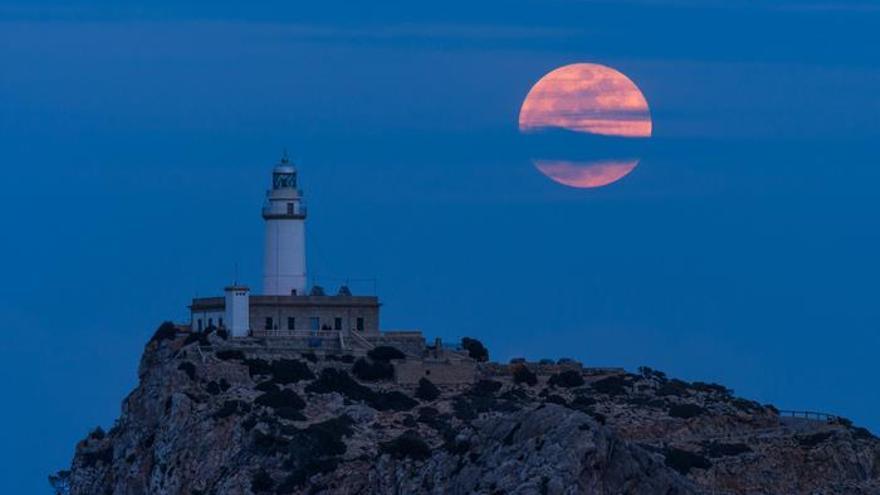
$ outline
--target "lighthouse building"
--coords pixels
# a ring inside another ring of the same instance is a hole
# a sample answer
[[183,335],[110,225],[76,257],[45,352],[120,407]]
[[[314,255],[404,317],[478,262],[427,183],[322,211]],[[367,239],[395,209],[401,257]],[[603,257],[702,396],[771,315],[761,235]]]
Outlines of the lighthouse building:
[[[271,187],[267,192],[262,214],[265,225],[265,238],[262,285],[262,294],[252,294],[249,287],[236,283],[226,287],[222,296],[193,299],[190,306],[192,331],[205,331],[210,328],[224,328],[234,337],[272,338],[301,339],[312,347],[322,347],[321,338],[336,346],[346,340],[380,336],[379,327],[379,299],[374,295],[354,295],[346,285],[339,287],[331,294],[325,293],[323,288],[316,286],[308,287],[305,241],[305,228],[307,213],[303,193],[298,184],[297,168],[285,156],[273,169]],[[398,332],[397,337],[406,337],[405,332]]]

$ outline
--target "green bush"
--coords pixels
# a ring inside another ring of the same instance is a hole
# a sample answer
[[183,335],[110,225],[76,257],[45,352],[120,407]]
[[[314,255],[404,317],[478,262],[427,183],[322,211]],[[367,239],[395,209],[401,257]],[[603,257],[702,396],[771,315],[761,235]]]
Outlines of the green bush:
[[231,360],[236,360],[243,361],[246,359],[244,353],[240,350],[229,349],[217,351],[215,354],[217,358],[224,361]]
[[702,382],[697,381],[691,384],[691,388],[697,391],[713,394],[717,394],[721,395],[728,396],[732,395],[733,391],[724,386],[719,384]]
[[254,492],[264,492],[273,490],[275,483],[271,476],[265,470],[261,468],[252,475],[251,480],[251,490]]
[[479,340],[467,337],[461,339],[461,345],[468,353],[471,358],[477,361],[484,362],[489,360],[489,354],[487,349]]
[[431,455],[431,450],[427,443],[414,431],[407,431],[402,434],[393,440],[386,442],[380,444],[380,452],[384,454],[388,454],[397,459],[409,458],[417,460],[427,460]]
[[743,443],[738,443],[732,444],[724,443],[712,442],[706,446],[706,453],[711,458],[715,458],[729,456],[735,456],[753,451],[749,446]]
[[502,388],[503,384],[500,382],[492,380],[487,380],[483,379],[485,380],[480,380],[471,387],[470,392],[471,395],[483,396],[487,396],[492,395],[497,392]]
[[701,455],[687,451],[670,447],[664,450],[666,465],[674,469],[683,475],[687,475],[692,468],[707,469],[711,467],[711,462]]
[[566,370],[551,376],[548,382],[549,386],[556,386],[564,388],[571,388],[583,385],[585,383],[582,374],[575,370]]
[[537,375],[524,365],[519,365],[514,368],[513,373],[513,377],[514,383],[519,384],[525,384],[529,386],[533,386],[537,384]]
[[345,371],[338,370],[331,368],[325,368],[317,380],[307,386],[305,390],[310,393],[327,393],[336,392],[354,401],[362,401],[377,410],[391,410],[402,411],[409,410],[418,405],[416,401],[397,391],[389,392],[376,392],[352,379]]
[[268,376],[272,374],[272,368],[270,364],[266,360],[258,358],[253,359],[246,359],[244,363],[248,366],[249,374],[252,378],[259,375]]
[[689,395],[688,389],[690,388],[688,383],[678,379],[671,379],[660,386],[655,395],[664,396],[673,396],[684,397]]
[[394,359],[405,359],[405,354],[395,347],[387,346],[378,346],[368,351],[367,356],[374,361],[378,361],[387,362]]
[[209,345],[209,342],[205,334],[201,332],[190,332],[184,341],[184,346],[188,345],[192,343],[197,342],[201,345]]
[[281,389],[276,383],[270,380],[268,380],[257,384],[254,388],[257,390],[266,392],[273,391],[277,392]]
[[363,358],[359,358],[355,362],[352,368],[352,373],[361,380],[372,381],[391,380],[394,376],[394,368],[392,364],[380,361],[374,362],[370,362]]
[[317,474],[333,471],[338,465],[340,456],[346,452],[346,446],[342,438],[352,435],[353,420],[348,416],[345,415],[322,422],[314,424],[302,430],[295,430],[291,439],[287,444],[287,455],[283,466],[291,472],[278,488],[278,493],[287,493],[306,483],[308,479]]
[[194,380],[196,376],[196,367],[190,362],[186,361],[180,363],[177,369],[185,372],[188,377],[192,380]]
[[165,321],[159,326],[151,338],[149,342],[160,342],[164,340],[174,340],[176,337],[178,332],[175,324],[169,321]]
[[93,452],[85,452],[81,454],[82,461],[82,465],[87,468],[94,467],[98,462],[109,466],[113,460],[113,449],[112,445]]
[[293,383],[303,380],[315,379],[315,376],[304,362],[294,359],[280,359],[272,362],[270,366],[273,379],[276,383],[284,384]]
[[420,378],[417,389],[415,393],[416,398],[425,401],[432,401],[437,399],[440,395],[440,390],[429,380],[425,378]]
[[223,403],[220,409],[211,416],[215,419],[220,419],[228,417],[232,415],[246,414],[251,411],[251,405],[246,402],[239,400],[228,400]]
[[375,393],[374,397],[368,401],[369,406],[381,411],[393,410],[394,411],[408,411],[418,405],[418,402],[399,391],[391,391],[387,392],[381,392]]
[[674,404],[669,407],[668,413],[671,417],[688,419],[702,415],[707,411],[703,408],[694,404]]
[[254,400],[255,404],[269,407],[273,409],[277,409],[283,407],[290,407],[299,410],[305,408],[305,403],[295,391],[285,389],[277,391],[272,391],[266,392],[259,396]]

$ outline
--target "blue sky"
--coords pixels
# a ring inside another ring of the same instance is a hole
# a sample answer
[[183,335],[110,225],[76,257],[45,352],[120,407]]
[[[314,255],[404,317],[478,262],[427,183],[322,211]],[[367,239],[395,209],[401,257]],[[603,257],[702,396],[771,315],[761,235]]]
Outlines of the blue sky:
[[[685,379],[722,382],[744,396],[786,408],[835,412],[878,431],[880,398],[873,381],[880,329],[877,139],[880,135],[879,9],[871,2],[514,1],[499,3],[329,2],[307,5],[156,2],[4,2],[0,7],[0,254],[5,282],[0,290],[0,316],[10,337],[0,340],[0,369],[8,400],[0,415],[0,493],[40,493],[48,473],[68,465],[76,441],[97,425],[110,426],[126,393],[135,385],[138,360],[145,341],[163,319],[184,320],[190,297],[215,293],[239,271],[241,280],[258,287],[262,244],[261,202],[271,168],[285,146],[298,163],[309,206],[308,240],[310,271],[330,288],[337,278],[377,278],[385,328],[415,328],[451,340],[466,335],[481,337],[497,359],[571,356],[596,365],[654,367]],[[531,85],[549,70],[573,62],[599,62],[619,69],[640,85],[651,107],[655,133],[636,170],[618,183],[597,190],[570,190],[537,173],[516,127],[518,108]]]

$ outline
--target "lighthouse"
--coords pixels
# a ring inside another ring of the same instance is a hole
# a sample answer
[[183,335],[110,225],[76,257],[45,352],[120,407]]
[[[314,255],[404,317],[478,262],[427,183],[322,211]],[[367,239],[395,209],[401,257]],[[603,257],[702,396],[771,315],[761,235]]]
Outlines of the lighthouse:
[[262,212],[266,229],[264,258],[263,289],[264,295],[306,295],[305,221],[306,211],[302,192],[297,185],[297,171],[293,163],[288,160],[286,152],[273,170],[271,189],[267,191],[267,196]]

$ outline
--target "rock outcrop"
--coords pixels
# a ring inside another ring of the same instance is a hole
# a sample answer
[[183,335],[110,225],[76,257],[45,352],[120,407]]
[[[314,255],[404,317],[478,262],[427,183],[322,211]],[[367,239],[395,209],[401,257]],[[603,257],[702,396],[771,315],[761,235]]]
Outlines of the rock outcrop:
[[[736,397],[722,386],[669,379],[647,368],[637,374],[567,370],[550,376],[532,374],[527,365],[512,368],[485,365],[476,384],[438,387],[423,379],[417,388],[396,385],[380,372],[372,382],[354,376],[355,357],[279,351],[270,346],[245,348],[215,335],[182,335],[166,329],[148,342],[140,365],[138,386],[124,401],[121,416],[109,432],[97,429],[78,444],[71,469],[52,477],[58,491],[80,495],[334,493],[519,494],[880,493],[880,442],[867,431],[844,422],[787,421],[772,408]],[[395,362],[367,363],[386,369]]]

